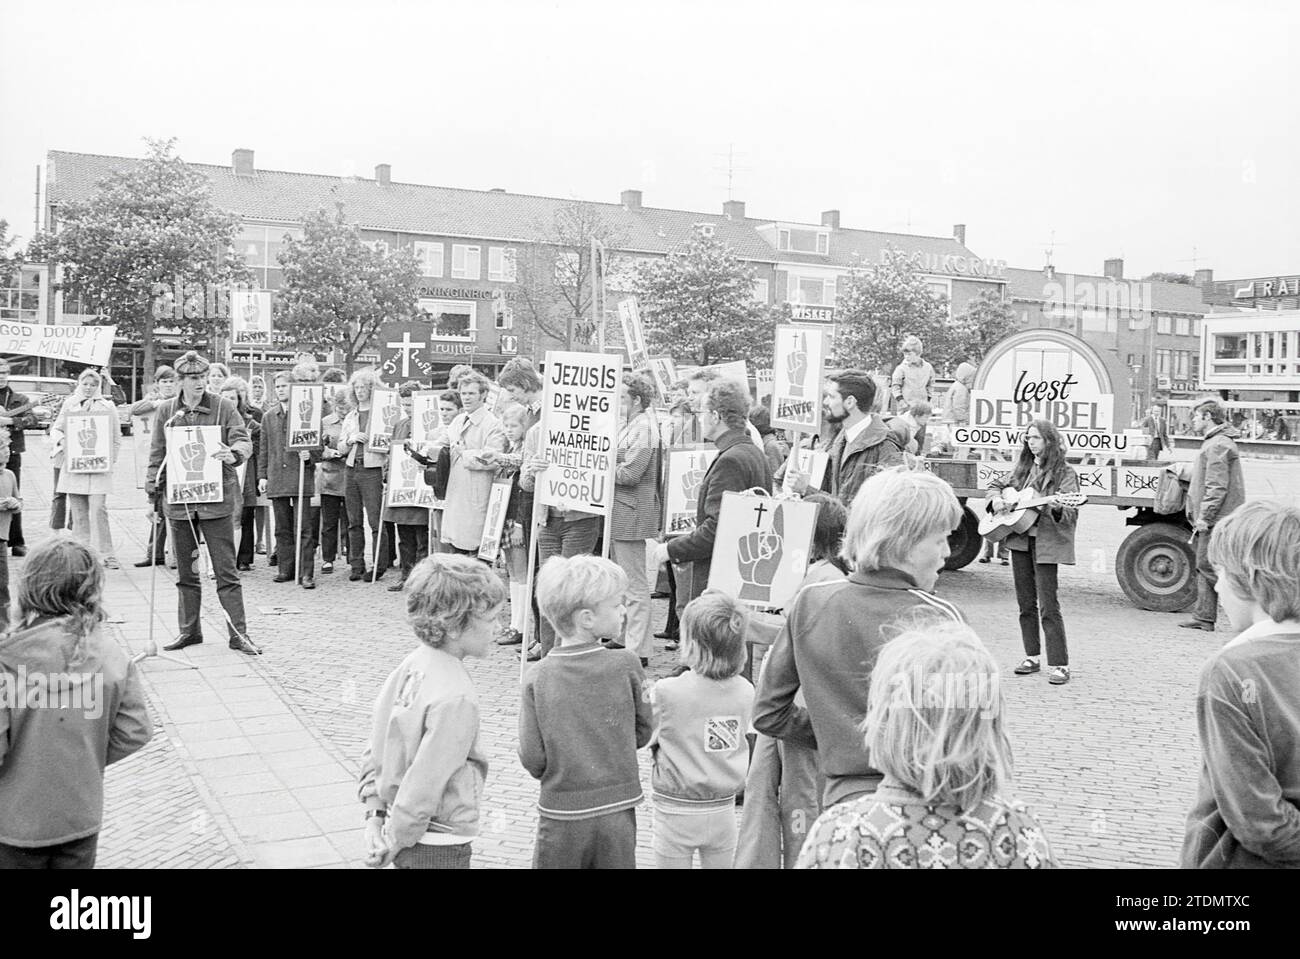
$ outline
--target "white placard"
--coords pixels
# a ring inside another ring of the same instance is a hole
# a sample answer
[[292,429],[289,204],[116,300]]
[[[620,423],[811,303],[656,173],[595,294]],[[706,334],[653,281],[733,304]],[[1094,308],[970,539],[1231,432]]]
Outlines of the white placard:
[[549,351],[546,360],[540,432],[548,465],[537,477],[536,494],[540,504],[604,515],[613,508],[615,455],[618,432],[618,393],[621,382],[621,359],[615,354]]
[[708,582],[709,588],[717,588],[747,605],[762,609],[783,609],[795,594],[806,573],[815,528],[818,504],[799,500],[775,500],[771,497],[725,492],[722,499]]
[[661,402],[666,402],[673,385],[678,382],[678,375],[675,363],[671,357],[662,356],[647,358],[648,369],[655,384]]
[[644,332],[637,299],[633,297],[628,297],[619,301],[617,308],[621,324],[630,365],[634,371],[647,367],[649,362],[648,351],[645,343]]
[[0,325],[0,350],[4,353],[47,357],[69,362],[98,366],[108,365],[116,334],[117,325],[76,325],[68,324],[50,325],[11,321],[2,321]]
[[271,292],[262,290],[235,290],[230,292],[231,331],[232,345],[239,347],[258,345],[269,345],[272,340],[272,311]]
[[784,324],[776,326],[775,343],[773,393],[771,423],[775,428],[814,434],[820,430],[822,409],[820,396],[821,378],[827,343],[826,330]]
[[366,442],[366,450],[380,454],[389,452],[393,432],[402,415],[399,395],[396,390],[377,388],[372,391],[369,425]]
[[112,431],[118,429],[117,416],[104,411],[70,414],[65,419],[65,469],[72,474],[108,474],[112,468],[111,449]]
[[414,443],[425,443],[430,435],[442,426],[439,405],[441,391],[431,390],[429,391],[417,391],[412,394],[412,439]]
[[691,450],[671,450],[667,452],[667,465],[664,495],[664,533],[669,536],[688,533],[695,528],[699,488],[710,465],[720,452],[715,448],[702,448]]
[[290,385],[287,413],[287,436],[286,449],[293,451],[320,449],[323,445],[323,437],[321,421],[324,402],[324,386],[317,384],[295,384]]
[[168,503],[175,505],[222,502],[223,498],[223,463],[213,457],[222,449],[221,437],[222,429],[219,425],[199,425],[166,428],[166,482]]
[[797,452],[798,460],[795,464],[796,451],[792,451],[786,465],[782,488],[786,494],[794,495],[792,469],[808,474],[807,491],[812,492],[821,490],[829,460],[829,451],[825,449],[816,449],[800,448]]
[[502,534],[512,483],[511,481],[498,481],[493,483],[490,494],[477,558],[490,563],[495,562],[501,546]]
[[424,480],[424,469],[411,457],[400,443],[390,447],[390,465],[386,503],[386,507],[407,507],[432,508],[436,505],[433,490]]

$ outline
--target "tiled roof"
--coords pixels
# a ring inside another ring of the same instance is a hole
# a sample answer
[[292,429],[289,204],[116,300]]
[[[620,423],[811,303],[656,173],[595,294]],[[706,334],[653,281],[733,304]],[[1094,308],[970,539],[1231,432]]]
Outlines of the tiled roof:
[[[829,254],[787,251],[773,252],[773,256],[780,262],[847,268],[864,261],[872,265],[881,262],[881,251],[893,248],[909,254],[919,252],[929,254],[974,257],[978,256],[954,238],[880,232],[848,228],[830,229]],[[751,217],[745,220],[757,230],[775,222]],[[829,229],[809,224],[807,230]]]
[[[556,212],[573,201],[547,197],[400,183],[381,184],[374,180],[263,170],[250,175],[236,175],[230,167],[194,163],[189,165],[207,176],[212,185],[213,199],[218,206],[249,219],[296,223],[318,209],[332,210],[341,201],[345,217],[365,229],[528,242],[544,237],[554,222]],[[779,258],[775,251],[742,220],[730,220],[722,215],[652,208],[629,210],[618,204],[593,203],[623,250],[665,253],[692,237],[695,222],[714,223],[715,235],[744,259],[772,262]],[[52,151],[47,156],[48,195],[51,203],[85,199],[103,177],[141,162],[137,159]]]
[[[1076,301],[1085,296],[1095,296],[1095,288],[1116,282],[1104,276],[1065,273],[1057,271],[1050,280],[1043,270],[1007,268],[1007,290],[1010,297],[1034,301],[1045,301],[1045,285],[1054,280],[1068,292],[1071,288],[1068,278],[1073,277]],[[1151,309],[1158,312],[1177,312],[1193,314],[1207,314],[1211,308],[1203,302],[1201,288],[1186,284],[1130,279],[1119,282],[1142,284],[1143,288],[1150,290]]]

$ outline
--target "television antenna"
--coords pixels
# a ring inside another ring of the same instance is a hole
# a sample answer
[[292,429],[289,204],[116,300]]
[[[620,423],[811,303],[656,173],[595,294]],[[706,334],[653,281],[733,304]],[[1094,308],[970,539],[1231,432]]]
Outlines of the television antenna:
[[737,159],[745,159],[745,154],[737,154],[734,149],[734,144],[729,144],[726,154],[715,154],[715,159],[725,162],[725,170],[715,166],[715,172],[725,173],[727,184],[727,201],[734,200],[734,183],[737,173],[744,172],[752,172],[752,167],[740,166],[736,164]]

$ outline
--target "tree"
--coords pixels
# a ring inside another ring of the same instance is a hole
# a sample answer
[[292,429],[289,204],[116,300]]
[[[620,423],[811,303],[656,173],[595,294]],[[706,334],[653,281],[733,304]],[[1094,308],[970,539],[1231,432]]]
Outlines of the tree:
[[[594,204],[574,200],[559,206],[549,221],[532,224],[534,242],[525,247],[517,265],[517,290],[533,330],[560,343],[569,351],[584,346],[592,349],[598,340],[598,326],[592,315],[593,269],[592,251],[593,241],[605,250],[602,259],[605,272],[619,268],[622,257],[614,252],[621,244],[621,237]],[[541,336],[525,344],[525,350],[540,354]]]
[[149,155],[129,169],[115,172],[99,183],[89,200],[66,204],[58,209],[58,233],[41,232],[28,247],[27,260],[63,266],[57,289],[81,303],[81,312],[97,314],[101,322],[116,324],[118,337],[138,339],[143,348],[146,379],[153,377],[155,327],[171,328],[192,336],[210,335],[229,318],[229,287],[250,280],[233,242],[238,219],[213,205],[209,180],[174,154],[174,140],[149,140]]
[[707,365],[739,359],[764,367],[771,365],[774,346],[774,315],[754,300],[754,269],[736,257],[725,244],[713,237],[696,235],[665,258],[640,265],[634,285],[644,313],[647,346],[652,354],[670,355],[680,364]]
[[6,220],[0,218],[0,288],[10,286],[14,275],[21,262],[21,257],[9,253],[8,248],[15,242],[15,238],[11,238],[8,233],[8,224]]
[[331,215],[321,210],[304,222],[302,239],[288,238],[278,257],[283,273],[283,286],[277,295],[275,308],[279,329],[299,343],[344,350],[346,373],[351,374],[357,355],[367,348],[383,322],[415,316],[421,270],[411,250],[403,248],[390,253],[382,253],[363,242],[357,227],[344,221],[341,211]]
[[1142,279],[1145,281],[1156,281],[1183,284],[1186,285],[1194,285],[1193,277],[1189,275],[1181,273],[1163,272],[1153,272]]
[[986,288],[979,296],[968,301],[964,312],[952,318],[946,342],[936,343],[930,351],[938,368],[950,363],[954,366],[962,360],[976,364],[996,342],[1019,329],[1014,310],[1003,301],[1001,294]]
[[858,265],[851,268],[845,288],[837,297],[837,330],[833,354],[835,365],[890,373],[901,360],[903,339],[912,334],[920,337],[928,355],[941,356],[946,351],[949,335],[946,298],[933,293],[905,257],[890,255],[877,265]]

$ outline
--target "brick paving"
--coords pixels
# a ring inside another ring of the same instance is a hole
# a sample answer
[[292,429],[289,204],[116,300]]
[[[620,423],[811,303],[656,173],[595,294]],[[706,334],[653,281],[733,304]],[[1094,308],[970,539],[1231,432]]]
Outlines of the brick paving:
[[[179,654],[201,668],[191,670],[163,660],[147,660],[142,668],[158,732],[148,748],[110,769],[100,865],[209,867],[360,866],[362,821],[354,783],[374,697],[387,674],[415,642],[404,620],[402,598],[385,590],[394,574],[378,583],[349,583],[342,563],[333,575],[318,575],[315,592],[271,582],[274,572],[259,555],[255,571],[242,575],[250,633],[267,654],[255,659],[228,651],[212,584],[204,580],[205,644]],[[1078,543],[1079,566],[1061,571],[1061,591],[1073,666],[1072,683],[1052,688],[1043,676],[1013,677],[1009,670],[1022,657],[1009,567],[978,565],[942,577],[939,591],[959,604],[1002,665],[1020,795],[1040,816],[1061,862],[1068,866],[1174,865],[1199,766],[1192,702],[1200,664],[1227,638],[1175,628],[1182,616],[1139,611],[1130,606],[1115,583],[1112,560],[1127,529],[1118,510],[1084,507]],[[519,649],[494,647],[488,659],[466,661],[483,703],[483,736],[491,766],[483,803],[483,831],[475,843],[475,866],[528,867],[535,833],[537,787],[515,758]],[[146,551],[143,495],[121,474],[109,508],[122,571],[109,574],[109,602],[122,640],[138,651],[147,635],[149,570],[129,566]],[[37,473],[44,442],[33,435],[24,471],[24,495],[34,542],[47,517],[50,476]],[[176,633],[174,572],[159,569],[155,634],[164,643]],[[1259,469],[1247,467],[1251,491],[1293,496],[1281,465]],[[638,865],[652,866],[649,806],[639,808]],[[648,670],[652,679],[668,673],[675,654],[659,651]],[[649,755],[641,751],[643,781],[648,793]],[[655,625],[662,625],[667,604],[655,602]],[[297,607],[301,612],[263,613],[276,607]]]

